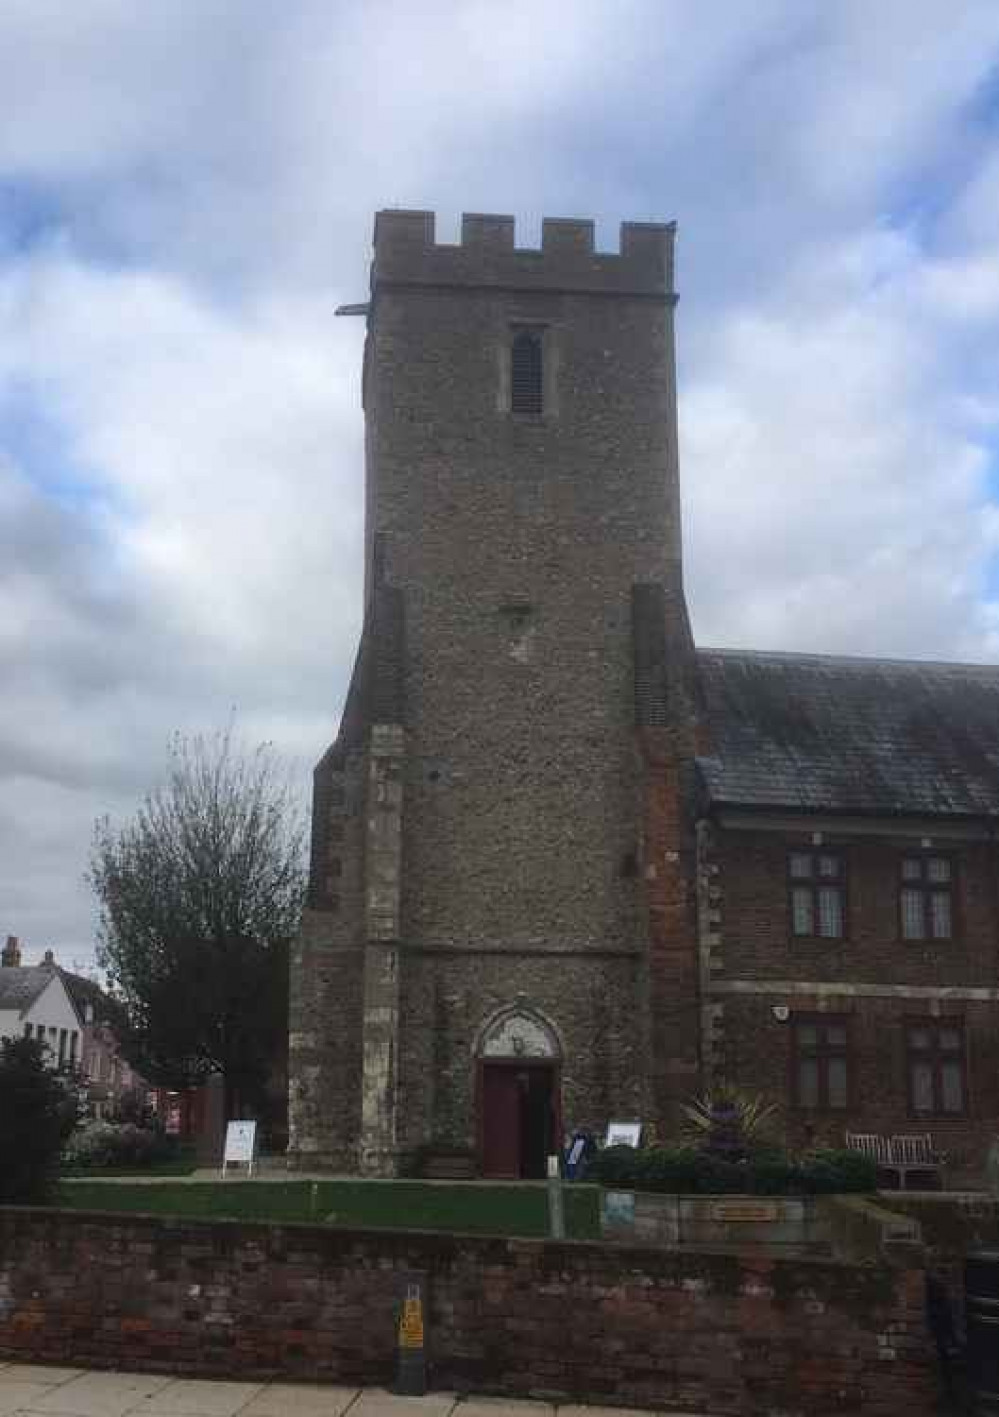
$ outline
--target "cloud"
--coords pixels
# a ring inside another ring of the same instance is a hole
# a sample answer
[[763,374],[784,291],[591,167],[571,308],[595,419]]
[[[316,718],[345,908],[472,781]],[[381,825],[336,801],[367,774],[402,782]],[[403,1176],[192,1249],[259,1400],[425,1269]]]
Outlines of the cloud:
[[[205,641],[206,652],[250,655],[295,613],[303,638],[284,648],[291,667],[317,638],[357,621],[350,571],[359,579],[360,478],[358,330],[334,325],[327,309],[288,301],[228,309],[210,303],[175,277],[142,272],[97,270],[58,250],[22,263],[0,288],[0,331],[7,354],[0,359],[8,380],[44,391],[48,415],[58,421],[72,462],[89,470],[88,489],[100,511],[100,530],[113,555],[118,585],[137,584],[154,602],[166,628]],[[287,572],[292,564],[321,585],[340,571],[324,603],[300,595]]]
[[[967,394],[974,385],[965,357],[978,338],[974,320],[961,319],[939,261],[896,233],[879,230],[809,248],[766,306],[735,310],[712,332],[711,351],[688,385],[682,407],[684,477],[695,619],[706,638],[774,647],[983,659],[999,650],[987,588],[989,568],[997,550],[994,465],[995,405]],[[947,280],[975,284],[977,256],[947,263]]]
[[709,15],[694,0],[420,3],[285,3],[208,0],[151,8],[116,0],[8,0],[0,13],[0,485],[0,897],[9,930],[75,958],[90,944],[91,916],[80,880],[93,816],[128,813],[160,772],[168,732],[217,727],[235,704],[246,737],[273,737],[305,773],[334,731],[360,617],[362,483],[361,322],[332,320],[335,303],[364,298],[373,209],[390,204],[436,207],[442,238],[454,237],[460,210],[515,210],[521,242],[536,240],[542,214],[591,214],[611,248],[620,218],[679,218],[681,403],[688,576],[701,641],[978,658],[999,653],[996,482],[999,126],[994,103],[999,17],[992,0],[963,0],[942,25],[936,0],[799,4],[793,0],[739,0]]
[[[235,706],[241,731],[250,741],[275,737],[301,776],[334,727],[361,610],[358,332],[288,303],[233,312],[207,303],[175,277],[88,268],[64,250],[39,254],[0,281],[0,385],[31,390],[60,430],[59,447],[70,466],[88,470],[68,505],[9,462],[1,471],[0,659],[8,688],[0,704],[0,768],[7,810],[0,822],[0,851],[12,883],[38,882],[38,834],[24,835],[24,820],[36,818],[39,788],[62,849],[48,853],[44,918],[80,922],[43,940],[79,950],[84,929],[79,887],[91,821],[103,810],[125,816],[161,770],[168,734],[219,726]],[[27,923],[12,917],[9,928],[28,936]]]

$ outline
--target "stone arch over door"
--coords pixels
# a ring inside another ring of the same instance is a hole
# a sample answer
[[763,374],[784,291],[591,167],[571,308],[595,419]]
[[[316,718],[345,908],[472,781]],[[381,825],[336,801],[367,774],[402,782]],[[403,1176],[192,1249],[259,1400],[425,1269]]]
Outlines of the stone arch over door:
[[476,1044],[476,1056],[480,1059],[534,1059],[553,1062],[562,1061],[562,1047],[554,1027],[537,1011],[526,1005],[516,1004],[495,1012],[480,1029]]
[[563,1051],[558,1035],[548,1020],[527,1005],[516,1004],[493,1014],[480,1030],[475,1044],[480,1168],[485,1176],[540,1179],[545,1173],[546,1157],[561,1150],[561,1066]]

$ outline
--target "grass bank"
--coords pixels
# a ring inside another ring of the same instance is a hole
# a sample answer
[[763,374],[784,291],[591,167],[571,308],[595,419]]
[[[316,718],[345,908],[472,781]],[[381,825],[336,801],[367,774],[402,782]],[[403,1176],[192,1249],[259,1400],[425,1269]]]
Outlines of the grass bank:
[[[265,1182],[241,1181],[230,1182],[152,1183],[131,1186],[126,1182],[113,1185],[76,1181],[58,1186],[54,1204],[67,1209],[136,1212],[191,1218],[232,1218],[280,1223],[315,1220],[343,1226],[399,1228],[473,1232],[532,1237],[548,1234],[547,1196],[544,1185],[427,1184],[420,1182],[369,1182],[361,1180]],[[567,1234],[571,1238],[595,1238],[599,1231],[599,1190],[592,1186],[568,1186],[564,1190]]]

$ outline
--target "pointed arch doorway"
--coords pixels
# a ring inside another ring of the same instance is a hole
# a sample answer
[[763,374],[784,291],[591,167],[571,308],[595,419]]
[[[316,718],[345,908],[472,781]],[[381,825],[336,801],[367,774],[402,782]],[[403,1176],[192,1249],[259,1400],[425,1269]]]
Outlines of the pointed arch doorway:
[[546,1173],[546,1157],[561,1149],[560,1047],[553,1029],[535,1012],[519,1007],[503,1011],[488,1023],[481,1034],[477,1051],[479,1140],[480,1166],[482,1176],[507,1179],[542,1179]]

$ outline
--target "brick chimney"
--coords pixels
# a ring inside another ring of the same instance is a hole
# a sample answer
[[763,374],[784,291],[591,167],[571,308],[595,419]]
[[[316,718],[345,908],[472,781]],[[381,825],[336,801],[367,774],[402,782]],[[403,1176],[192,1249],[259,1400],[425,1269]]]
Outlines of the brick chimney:
[[18,967],[21,963],[21,953],[17,936],[8,935],[5,946],[0,954],[0,967]]

